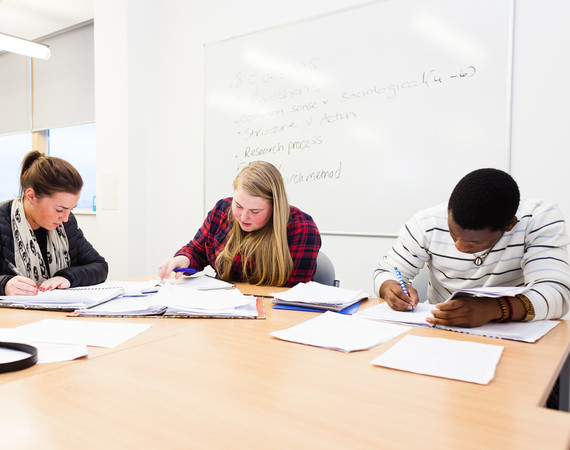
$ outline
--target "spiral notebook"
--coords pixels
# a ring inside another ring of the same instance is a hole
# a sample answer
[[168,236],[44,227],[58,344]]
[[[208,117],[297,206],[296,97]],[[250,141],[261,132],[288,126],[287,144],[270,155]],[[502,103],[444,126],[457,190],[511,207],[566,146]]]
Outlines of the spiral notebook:
[[34,296],[0,296],[0,307],[26,309],[61,311],[73,311],[93,307],[115,298],[123,294],[123,289],[119,287],[106,286],[108,287],[87,286],[65,289],[56,289],[49,291],[39,292]]

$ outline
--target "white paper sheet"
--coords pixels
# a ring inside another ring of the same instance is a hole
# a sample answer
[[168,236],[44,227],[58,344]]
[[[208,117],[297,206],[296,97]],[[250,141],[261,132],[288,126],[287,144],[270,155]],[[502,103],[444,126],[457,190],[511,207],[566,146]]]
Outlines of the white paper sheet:
[[143,281],[107,281],[97,286],[121,287],[124,292],[124,296],[142,296],[157,292],[162,286],[172,285],[188,287],[199,290],[215,290],[228,289],[234,287],[234,284],[203,274],[197,274],[190,277],[183,276],[178,279],[173,278],[162,281],[158,279]]
[[497,365],[503,350],[502,346],[493,345],[439,338],[423,337],[408,335],[372,361],[371,364],[410,372],[482,384],[487,384],[493,379]]
[[71,344],[49,343],[39,343],[32,343],[38,350],[38,363],[46,363],[66,361],[77,359],[88,355],[87,346],[82,344]]
[[[541,320],[539,321],[498,323],[496,322],[490,322],[478,327],[469,328],[450,326],[436,326],[436,328],[476,335],[527,342],[535,342],[560,323],[558,321],[550,320]],[[415,312],[408,312],[396,311],[390,308],[391,307],[385,302],[369,308],[358,311],[355,315],[360,317],[374,320],[418,325],[425,326],[433,326],[424,320],[432,315],[430,311],[436,309],[435,305],[427,303],[420,303],[416,305]]]
[[103,286],[107,286],[118,287],[122,288],[124,292],[123,296],[131,297],[138,296],[144,296],[158,291],[160,287],[160,280],[156,279],[155,280],[139,281],[107,281],[101,284]]
[[345,315],[328,311],[323,314],[314,318],[287,329],[271,332],[270,335],[283,340],[348,352],[368,349],[408,331],[411,327],[389,324],[382,324],[355,317],[350,315]]
[[0,348],[0,363],[6,363],[13,362],[21,360],[30,356],[28,353],[17,350],[4,348]]
[[[8,342],[17,342],[29,344],[37,348],[38,352],[38,363],[47,363],[73,360],[88,355],[87,346],[83,344],[69,344],[47,343],[32,341],[23,338],[25,334],[15,328],[0,329],[0,340]],[[26,353],[13,350],[8,350],[0,349],[4,353],[0,355],[0,360],[4,357],[11,361],[30,356]],[[22,357],[16,355],[21,353]]]
[[64,320],[45,319],[15,328],[22,341],[29,342],[39,342],[61,344],[78,344],[102,347],[113,348],[131,338],[151,327],[151,324],[113,323],[80,319],[76,320],[72,319]]
[[363,309],[354,314],[357,316],[374,320],[421,325],[426,326],[432,326],[426,322],[426,318],[433,317],[430,311],[436,309],[434,305],[426,303],[418,303],[415,308],[415,312],[409,311],[396,311],[389,306],[387,302],[384,302],[369,308]]
[[459,290],[453,293],[447,300],[450,300],[455,297],[465,294],[482,297],[490,297],[494,298],[506,296],[510,297],[514,296],[518,294],[523,294],[529,291],[533,285],[533,283],[529,283],[528,285],[520,287],[503,286],[487,287],[469,289],[465,289]]
[[173,283],[179,285],[185,286],[200,290],[209,290],[228,289],[236,286],[231,283],[222,280],[203,274],[197,274],[189,277],[183,276],[176,280],[169,279],[165,284]]

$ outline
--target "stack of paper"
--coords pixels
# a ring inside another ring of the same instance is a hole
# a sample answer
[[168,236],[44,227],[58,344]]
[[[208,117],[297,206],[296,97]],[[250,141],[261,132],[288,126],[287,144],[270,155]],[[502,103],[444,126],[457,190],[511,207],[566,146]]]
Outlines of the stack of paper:
[[81,316],[148,316],[153,315],[193,317],[214,317],[229,318],[233,317],[262,318],[263,314],[259,313],[257,298],[245,296],[237,289],[224,289],[202,290],[195,289],[185,284],[177,284],[167,283],[155,294],[144,297],[124,297],[106,303],[97,307],[76,311],[74,315]]
[[300,283],[287,291],[276,293],[272,293],[274,304],[302,306],[323,310],[340,311],[349,306],[368,297],[364,292],[344,289],[332,286],[325,285],[312,281],[307,283]]
[[411,327],[389,324],[382,324],[328,311],[319,316],[287,329],[271,332],[270,335],[283,340],[347,352],[369,349],[379,344],[387,341],[408,331]]
[[209,290],[202,291],[183,285],[168,285],[163,286],[155,298],[156,303],[167,306],[166,315],[211,316],[253,316],[257,314],[256,301],[254,297],[244,295],[237,289]]

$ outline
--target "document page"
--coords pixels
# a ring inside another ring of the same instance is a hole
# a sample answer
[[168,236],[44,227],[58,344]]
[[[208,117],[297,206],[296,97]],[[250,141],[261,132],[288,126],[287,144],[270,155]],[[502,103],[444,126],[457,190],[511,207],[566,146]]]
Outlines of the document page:
[[385,342],[410,330],[412,327],[390,324],[382,324],[348,315],[339,314],[327,310],[324,314],[287,329],[271,332],[270,335],[283,340],[347,352],[369,349],[381,343]]
[[77,320],[70,319],[66,320],[45,319],[15,328],[20,338],[26,342],[40,342],[66,344],[79,344],[102,347],[113,348],[131,338],[151,327],[151,324],[113,323],[98,321],[89,321],[81,319]]
[[419,325],[426,326],[432,326],[425,319],[429,317],[433,317],[431,310],[435,309],[435,305],[427,303],[418,303],[414,309],[416,311],[397,311],[391,308],[386,301],[375,306],[358,311],[355,315],[359,317],[375,320]]
[[468,289],[462,289],[455,292],[446,300],[450,300],[455,297],[465,294],[473,296],[486,297],[490,297],[494,298],[506,296],[508,297],[512,297],[518,294],[523,294],[529,291],[533,285],[533,283],[528,284],[528,285],[520,287],[511,287],[507,286],[505,287],[487,287]]
[[503,346],[485,344],[440,338],[422,337],[411,335],[407,335],[378,357],[371,361],[371,364],[410,372],[482,384],[487,384],[493,379],[497,365],[503,350]]
[[[16,328],[2,328],[0,331],[0,340],[8,342],[19,342],[28,344],[37,348],[38,352],[38,364],[73,360],[88,355],[87,346],[83,344],[71,344],[51,343],[39,342],[26,339],[24,334]],[[10,352],[16,352],[29,357],[28,353],[10,350]]]

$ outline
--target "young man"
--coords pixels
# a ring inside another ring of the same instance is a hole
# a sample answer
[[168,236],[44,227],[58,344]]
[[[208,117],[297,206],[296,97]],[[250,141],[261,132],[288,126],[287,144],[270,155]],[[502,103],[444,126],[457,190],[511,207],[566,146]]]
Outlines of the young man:
[[[508,173],[495,169],[480,169],[467,174],[454,188],[447,206],[442,204],[418,213],[403,227],[394,246],[382,260],[374,273],[375,287],[381,298],[385,299],[394,310],[409,311],[419,302],[417,291],[410,285],[406,286],[410,296],[405,294],[397,280],[394,268],[399,268],[405,283],[414,278],[422,267],[427,264],[429,272],[428,302],[436,304],[432,318],[427,319],[431,324],[468,327],[480,326],[490,321],[507,322],[511,320],[523,321],[560,318],[570,310],[570,272],[566,245],[570,242],[566,233],[564,219],[557,205],[537,200],[521,200],[517,184]],[[453,292],[460,289],[497,286],[523,286],[532,282],[533,286],[527,294],[514,297],[489,298],[457,297],[450,301],[444,302]]]

